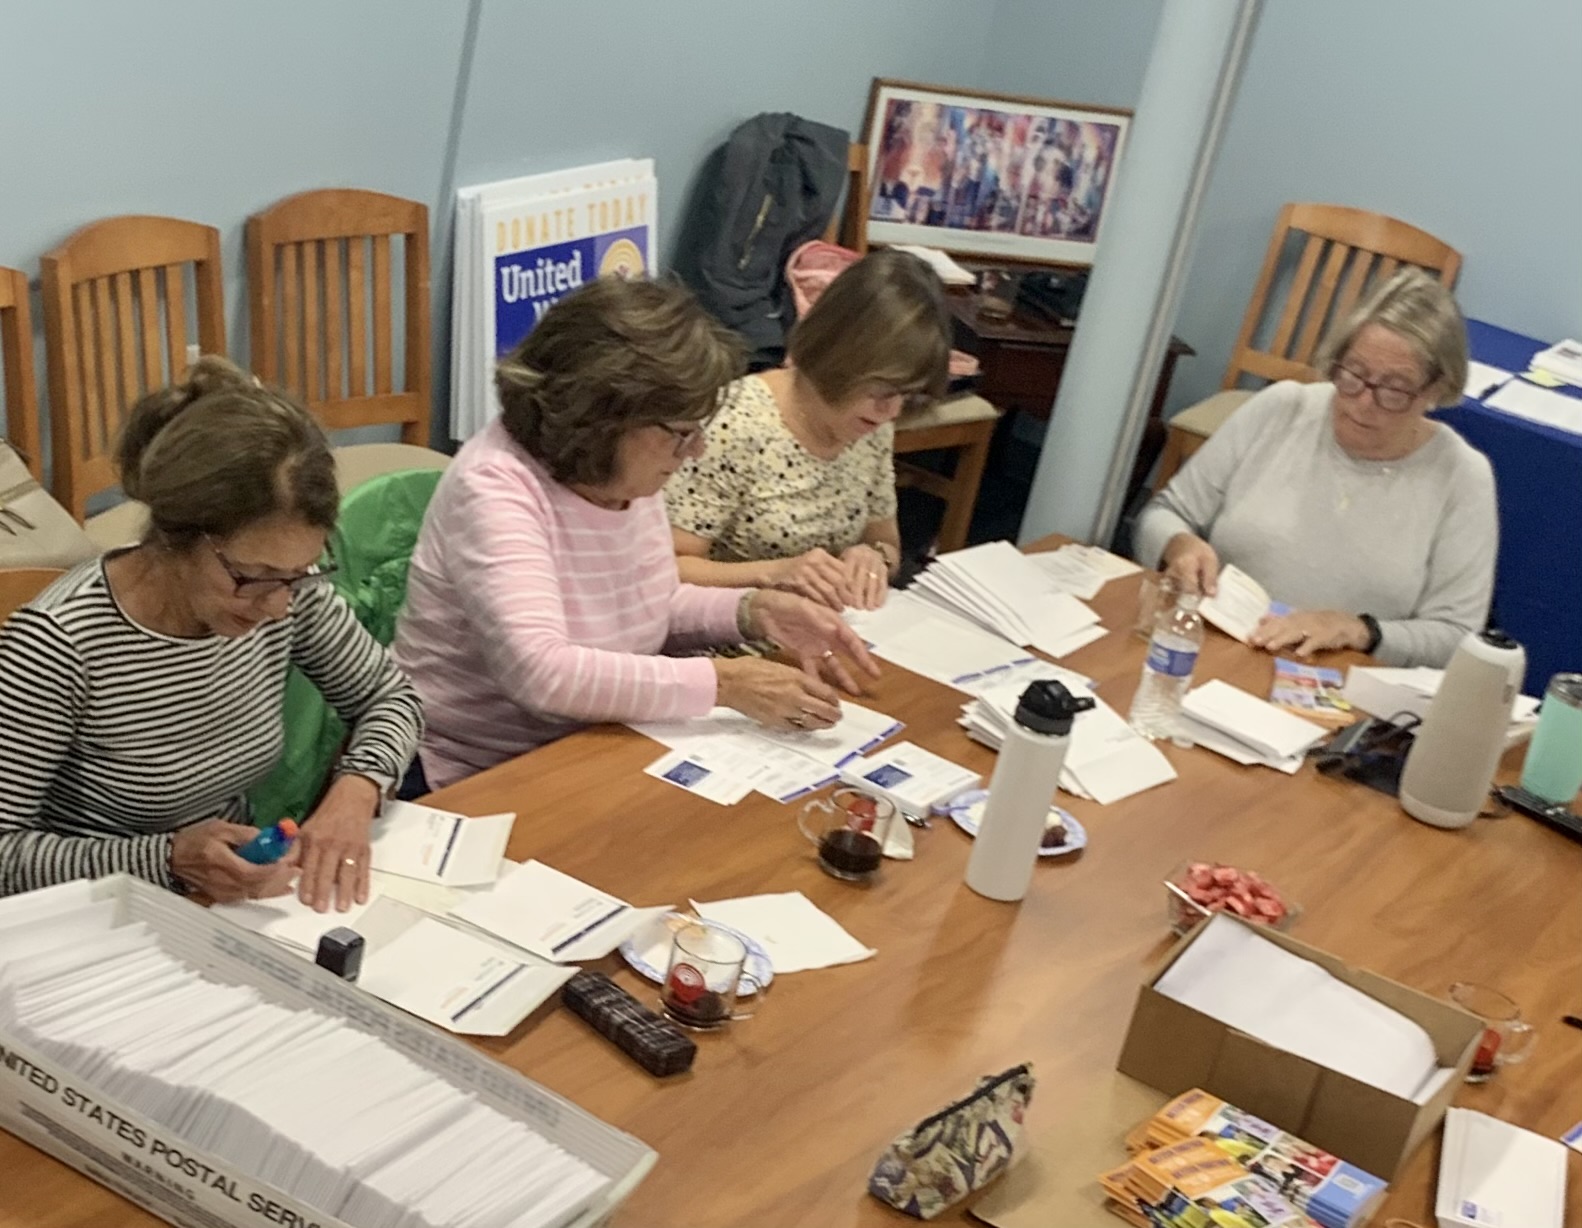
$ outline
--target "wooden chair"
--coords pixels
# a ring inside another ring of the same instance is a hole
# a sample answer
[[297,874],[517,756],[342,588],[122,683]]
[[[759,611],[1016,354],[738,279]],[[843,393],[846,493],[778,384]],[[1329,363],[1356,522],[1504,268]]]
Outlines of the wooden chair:
[[[1313,383],[1325,377],[1311,362],[1326,330],[1342,321],[1372,286],[1394,275],[1403,264],[1435,272],[1447,287],[1454,284],[1461,262],[1460,253],[1427,232],[1385,215],[1337,205],[1288,202],[1279,216],[1219,392],[1171,417],[1154,485],[1159,490],[1232,412],[1257,390],[1238,387],[1244,377],[1269,382],[1287,379]],[[1300,247],[1283,302],[1273,302],[1277,277],[1288,264],[1287,249]]]
[[15,269],[0,268],[0,362],[3,366],[4,435],[22,455],[34,478],[42,482],[42,438],[33,359],[33,344],[27,278]]
[[[914,487],[945,501],[945,512],[935,544],[941,553],[964,548],[1000,410],[982,397],[964,394],[906,414],[895,425],[895,455],[944,450],[954,454],[949,478],[921,465],[897,460],[897,485]],[[842,209],[826,230],[826,241],[838,241],[862,254],[867,252],[866,219],[869,180],[867,146],[853,144],[848,150],[847,191]]]
[[[401,443],[350,445],[336,450],[343,492],[379,473],[403,469],[444,467],[449,458],[429,448],[431,409],[429,227],[426,205],[397,197],[355,189],[325,189],[292,195],[249,219],[246,230],[253,365],[260,377],[299,396],[328,431],[391,424],[401,427]],[[394,366],[393,238],[402,245],[403,388],[396,390]]]
[[66,573],[62,570],[47,568],[0,568],[0,622],[7,620],[14,611],[33,599],[58,578]]
[[128,410],[145,393],[181,378],[194,356],[188,343],[189,307],[195,307],[198,353],[226,353],[219,232],[216,228],[178,219],[135,215],[105,219],[82,228],[41,260],[53,446],[54,495],[80,520],[91,538],[105,548],[137,539],[147,518],[141,506],[130,501],[90,520],[85,516],[89,498],[118,484],[112,456]]

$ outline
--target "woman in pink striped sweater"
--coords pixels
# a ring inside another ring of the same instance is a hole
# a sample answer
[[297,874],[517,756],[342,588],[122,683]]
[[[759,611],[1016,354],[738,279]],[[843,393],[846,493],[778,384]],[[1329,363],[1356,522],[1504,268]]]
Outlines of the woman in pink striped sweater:
[[[439,483],[414,554],[394,652],[424,701],[426,729],[420,755],[427,786],[439,788],[593,722],[673,719],[704,715],[715,705],[729,706],[769,726],[824,728],[839,718],[837,687],[858,694],[858,677],[878,673],[863,644],[834,612],[793,594],[755,589],[704,588],[680,583],[661,488],[680,463],[699,452],[721,389],[741,371],[737,343],[678,286],[614,279],[595,280],[559,301],[499,367],[496,380],[503,414],[464,446]],[[750,639],[770,638],[802,663],[800,668],[762,659],[670,654]]]

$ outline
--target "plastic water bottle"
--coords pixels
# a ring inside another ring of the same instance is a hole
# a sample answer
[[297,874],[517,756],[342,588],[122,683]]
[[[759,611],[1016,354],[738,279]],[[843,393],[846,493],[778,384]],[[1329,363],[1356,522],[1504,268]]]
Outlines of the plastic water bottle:
[[277,823],[261,831],[258,836],[235,850],[239,857],[254,864],[265,865],[274,863],[284,857],[298,833],[298,825],[292,818],[284,818]]
[[1029,685],[1019,701],[1012,724],[1002,743],[983,816],[967,866],[965,882],[973,891],[990,899],[1008,902],[1020,901],[1028,889],[1048,821],[1049,812],[1066,755],[1073,721],[1079,713],[1094,708],[1095,700],[1075,697],[1057,681],[1038,681]]
[[1204,637],[1204,624],[1199,612],[1200,596],[1183,593],[1173,608],[1160,610],[1142,671],[1141,680],[1130,710],[1129,722],[1136,731],[1151,739],[1178,739],[1182,737],[1179,717],[1183,698],[1189,687]]

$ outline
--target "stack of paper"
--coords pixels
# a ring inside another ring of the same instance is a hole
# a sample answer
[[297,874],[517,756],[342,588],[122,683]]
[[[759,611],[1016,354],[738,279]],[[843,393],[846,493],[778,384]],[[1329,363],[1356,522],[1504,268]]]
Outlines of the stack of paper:
[[373,831],[371,869],[453,888],[491,883],[497,878],[516,816],[511,813],[472,818],[411,802],[393,801],[385,805]]
[[963,707],[962,724],[972,738],[998,750],[1014,719],[1015,708],[1027,684],[1038,676],[1059,681],[1074,695],[1094,698],[1095,707],[1075,718],[1060,781],[1062,791],[1107,805],[1177,778],[1177,774],[1164,754],[1152,743],[1135,731],[1118,713],[1094,693],[1086,679],[1060,667],[1046,664],[988,689]]
[[[215,1157],[329,1217],[379,1228],[522,1228],[563,1224],[591,1204],[609,1180],[538,1132],[436,1076],[376,1036],[320,1011],[279,1006],[252,987],[220,983],[166,953],[146,923],[115,925],[116,901],[85,902],[70,892],[76,906],[35,911],[7,906],[0,921],[0,1027],[112,1103],[127,1106],[195,1153]],[[203,1184],[227,1179],[203,1166]],[[129,1149],[144,1146],[123,1128]]]
[[1414,1102],[1425,1103],[1455,1070],[1439,1066],[1433,1041],[1421,1026],[1381,1002],[1340,981],[1316,963],[1293,954],[1232,919],[1216,913],[1189,947],[1153,985],[1159,993],[1287,1052]]
[[1258,582],[1235,566],[1227,564],[1220,571],[1215,595],[1204,599],[1200,606],[1200,612],[1204,620],[1241,642],[1247,643],[1261,619],[1272,612],[1272,604],[1268,593]]
[[841,777],[847,783],[889,799],[899,811],[917,816],[927,815],[934,807],[982,783],[981,775],[908,742],[899,742],[867,757],[852,761],[841,770]]
[[453,911],[452,916],[547,961],[562,963],[603,958],[645,924],[669,911],[669,905],[640,909],[537,861],[526,861],[500,878],[488,891],[472,895]]
[[955,286],[972,286],[977,279],[973,273],[955,261],[948,253],[938,248],[907,244],[896,244],[893,249],[911,254],[924,261],[939,277],[944,284]]
[[1548,373],[1569,384],[1582,386],[1582,342],[1566,339],[1535,354],[1531,360],[1531,367]]
[[1120,578],[1141,571],[1140,565],[1101,547],[1071,543],[1052,551],[1034,553],[1025,556],[1053,582],[1056,591],[1062,591],[1084,600],[1092,599],[1109,580]]
[[1047,571],[1006,541],[995,541],[939,556],[913,583],[919,595],[951,613],[968,620],[1019,645],[1034,647],[1057,659],[1105,635],[1096,613],[1066,589]]
[[1501,368],[1475,361],[1469,361],[1467,365],[1467,377],[1464,383],[1464,395],[1475,399],[1482,400],[1491,394],[1512,378],[1512,373]]
[[628,159],[464,188],[457,197],[452,335],[452,436],[463,441],[485,425],[499,409],[492,378],[495,361],[513,348],[555,301],[596,276],[652,274],[656,268],[657,185],[651,159]]
[[1181,717],[1182,730],[1196,743],[1245,765],[1262,764],[1293,775],[1299,769],[1308,750],[1329,734],[1328,730],[1215,678],[1189,692],[1183,699]]
[[[1400,668],[1352,666],[1348,672],[1341,698],[1362,711],[1385,720],[1404,714],[1414,715],[1420,719],[1426,715],[1443,679],[1444,670],[1426,667]],[[1505,743],[1507,749],[1520,744],[1532,735],[1537,723],[1539,700],[1526,695],[1517,695]]]
[[733,709],[718,707],[705,717],[687,721],[633,723],[631,727],[671,750],[644,769],[647,773],[719,804],[733,805],[751,791],[788,803],[837,779],[841,767],[882,744],[904,727],[901,721],[855,704],[843,701],[841,719],[831,728],[801,731],[768,729]]
[[1508,382],[1483,402],[1487,407],[1571,433],[1582,433],[1582,399],[1559,391],[1539,387],[1518,378]]
[[736,929],[757,941],[767,953],[776,975],[858,962],[873,957],[877,952],[856,941],[842,926],[798,891],[724,900],[706,904],[693,901],[693,908],[699,917]]
[[845,620],[868,642],[875,654],[897,665],[951,687],[971,693],[1017,667],[1038,659],[1002,636],[989,631],[909,592],[891,592],[882,608],[872,611],[847,610]]
[[1565,1149],[1560,1143],[1474,1110],[1450,1108],[1446,1116],[1436,1201],[1436,1217],[1441,1228],[1560,1228],[1565,1221],[1567,1161]]

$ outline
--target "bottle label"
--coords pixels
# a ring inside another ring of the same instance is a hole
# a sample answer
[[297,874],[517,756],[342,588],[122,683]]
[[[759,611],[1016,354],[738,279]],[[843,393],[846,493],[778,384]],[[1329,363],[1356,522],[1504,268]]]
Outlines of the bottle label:
[[1147,668],[1152,672],[1178,678],[1189,677],[1193,672],[1198,654],[1197,650],[1186,650],[1174,649],[1154,641],[1150,646],[1147,658]]

